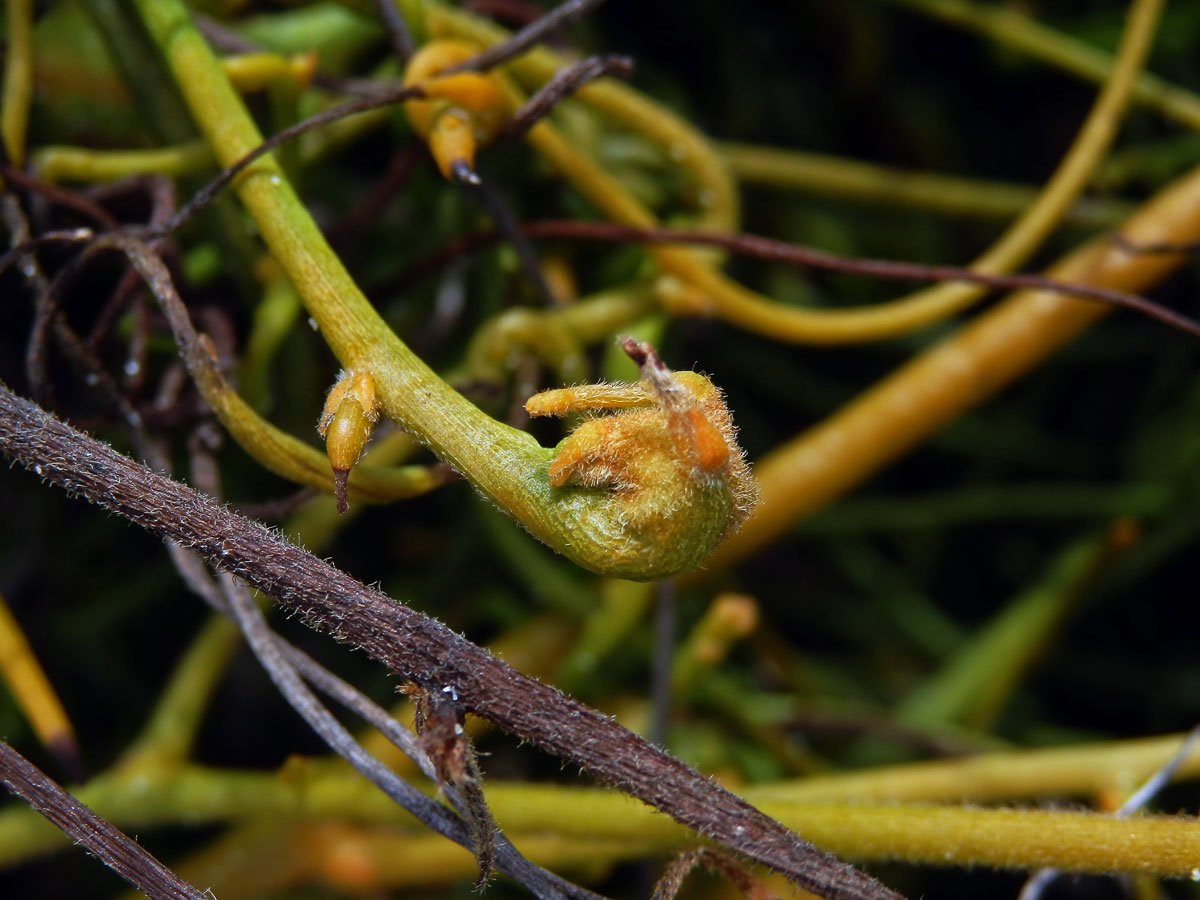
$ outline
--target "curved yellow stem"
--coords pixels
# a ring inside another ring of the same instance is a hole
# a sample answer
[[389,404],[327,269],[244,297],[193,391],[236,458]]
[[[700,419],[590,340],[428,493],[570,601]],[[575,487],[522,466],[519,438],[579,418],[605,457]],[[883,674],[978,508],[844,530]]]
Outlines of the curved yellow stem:
[[57,694],[16,619],[10,611],[4,597],[0,594],[0,680],[6,685],[43,746],[60,756],[73,757],[77,752],[76,738],[72,724]]
[[3,77],[3,88],[0,97],[0,135],[10,165],[19,167],[24,163],[26,135],[33,92],[33,75],[32,32],[33,0],[6,0],[6,50]]
[[[1152,42],[1162,8],[1162,0],[1134,0],[1115,64],[1102,90],[1068,151],[1038,197],[989,249],[968,266],[974,271],[986,274],[1002,274],[1010,272],[1027,260],[1057,225],[1089,181],[1110,145],[1131,98],[1132,90]],[[910,294],[882,307],[892,306],[895,315],[935,321],[961,311],[986,295],[988,289],[982,286],[950,283],[939,285]]]
[[198,141],[174,146],[148,149],[106,150],[69,146],[45,146],[32,153],[32,168],[40,178],[51,183],[74,181],[91,183],[116,180],[137,175],[160,174],[172,177],[195,174],[209,170],[213,165],[213,155],[205,142]]
[[[900,207],[926,211],[945,217],[976,219],[1008,219],[1018,216],[1038,199],[1039,189],[1030,185],[959,176],[891,166],[825,154],[753,144],[725,142],[720,149],[742,186],[752,185],[874,206]],[[1088,229],[1110,228],[1133,211],[1128,201],[1106,197],[1091,197],[1078,200],[1063,214],[1063,224]]]

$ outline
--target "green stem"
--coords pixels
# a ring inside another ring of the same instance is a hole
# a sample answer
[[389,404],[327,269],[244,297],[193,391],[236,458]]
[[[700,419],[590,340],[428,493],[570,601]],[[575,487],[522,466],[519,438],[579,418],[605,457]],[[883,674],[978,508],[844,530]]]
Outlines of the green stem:
[[[1025,868],[1048,866],[1084,872],[1143,871],[1168,877],[1188,877],[1200,854],[1200,824],[1190,817],[1149,817],[1120,820],[1092,812],[948,807],[857,802],[802,802],[779,798],[770,784],[746,793],[768,814],[809,837],[822,848],[858,859]],[[186,767],[178,770],[99,777],[76,793],[78,798],[118,827],[139,829],[166,822],[202,823],[240,819],[278,822],[280,827],[331,819],[386,824],[405,841],[421,840],[415,821],[367,783],[338,769],[298,762],[276,775]],[[500,827],[521,846],[523,835],[554,834],[558,841],[577,840],[587,845],[620,839],[633,857],[672,850],[695,840],[689,830],[618,793],[596,789],[492,782],[488,790],[488,803]],[[16,808],[0,813],[0,864],[36,857],[65,844],[67,838],[28,809]]]
[[[658,578],[692,569],[710,550],[720,531],[705,524],[694,533],[686,504],[680,504],[676,524],[682,531],[666,541],[661,533],[638,533],[625,526],[625,512],[609,491],[569,488],[551,489],[546,474],[552,454],[529,435],[493,420],[448,386],[386,326],[339,261],[272,156],[266,156],[248,167],[234,186],[273,255],[292,280],[329,346],[346,368],[367,370],[373,375],[382,410],[469,479],[485,495],[542,540],[587,569],[634,578]],[[232,164],[262,142],[260,133],[180,0],[133,0],[151,36],[160,49],[196,121],[222,166]]]
[[7,49],[3,75],[3,92],[0,98],[0,134],[10,165],[21,167],[25,156],[25,143],[33,92],[32,24],[33,8],[32,0],[8,0],[6,7]]
[[115,180],[146,174],[160,174],[172,177],[202,173],[212,168],[212,154],[203,142],[195,141],[168,147],[150,149],[104,150],[70,146],[46,146],[35,151],[32,156],[34,171],[44,180],[53,183],[69,181],[90,183]]
[[[727,143],[720,147],[735,176],[742,184],[797,191],[812,195],[869,204],[919,209],[943,215],[981,219],[1011,218],[1019,215],[1037,199],[1037,187],[912,170],[827,155],[751,144]],[[1088,229],[1111,228],[1132,211],[1131,205],[1122,201],[1096,197],[1079,199],[1063,213],[1063,223]]]
[[[826,774],[772,785],[771,793],[776,799],[819,803],[849,801],[872,802],[982,802],[1051,796],[1085,796],[1113,790],[1125,795],[1139,786],[1177,752],[1185,736],[1169,735],[1160,737],[1044,749],[995,752],[966,758],[948,759],[875,768],[867,771]],[[1176,778],[1194,778],[1200,774],[1200,753],[1193,752],[1176,773]]]

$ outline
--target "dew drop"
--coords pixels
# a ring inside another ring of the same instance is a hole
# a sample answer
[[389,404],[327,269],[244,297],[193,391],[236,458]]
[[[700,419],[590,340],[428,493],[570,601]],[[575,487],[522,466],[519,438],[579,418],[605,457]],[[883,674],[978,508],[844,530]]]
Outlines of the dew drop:
[[310,317],[308,319],[308,323],[310,327],[314,332],[318,330],[318,323],[314,318]]
[[99,382],[99,376],[94,373],[88,373],[85,377],[85,381],[87,385],[92,386],[96,386]]
[[277,175],[271,174],[268,179],[269,183],[275,186],[281,185],[281,178]]
[[43,468],[39,465],[35,465],[33,468],[34,473],[39,476],[43,476]]
[[125,362],[123,369],[124,373],[128,376],[135,376],[140,370],[140,365],[137,360],[130,359]]
[[1190,877],[1193,882],[1200,882],[1200,868],[1193,868],[1190,872]]

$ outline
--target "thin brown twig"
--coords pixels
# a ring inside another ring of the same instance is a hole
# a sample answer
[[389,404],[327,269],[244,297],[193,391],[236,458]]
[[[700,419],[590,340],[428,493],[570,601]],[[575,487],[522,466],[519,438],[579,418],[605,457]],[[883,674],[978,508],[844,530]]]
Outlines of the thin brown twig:
[[6,166],[0,166],[0,176],[6,184],[43,197],[58,205],[72,210],[92,220],[103,229],[109,230],[121,227],[116,218],[95,201],[81,194],[44,181],[21,170]]
[[[49,291],[49,283],[36,256],[32,252],[15,254],[12,259],[21,263],[22,274],[33,295],[33,317],[25,353],[25,373],[35,397],[44,404],[53,405],[54,392],[49,369],[48,343],[57,308]],[[30,240],[29,222],[16,196],[6,192],[0,199],[0,217],[9,231],[11,252]]]
[[144,237],[163,237],[177,229],[190,220],[249,165],[278,146],[317,128],[355,114],[395,104],[407,100],[423,98],[426,94],[418,84],[405,87],[390,87],[373,94],[332,107],[281,130],[268,138],[231,165],[198,191],[161,226],[151,230]]
[[1138,312],[1199,338],[1200,323],[1138,295],[1064,282],[1038,275],[991,275],[959,267],[875,259],[850,258],[788,242],[750,234],[725,234],[711,231],[638,228],[607,223],[560,221],[536,223],[527,227],[527,233],[535,237],[550,236],[583,238],[596,240],[696,244],[714,246],[747,256],[789,265],[890,280],[926,282],[955,281],[974,283],[1001,290],[1035,289],[1070,295]]
[[[559,238],[613,242],[674,243],[716,246],[734,253],[788,265],[889,280],[922,282],[959,281],[979,284],[999,290],[1033,289],[1069,295],[1140,313],[1193,336],[1200,337],[1200,322],[1139,295],[1066,282],[1044,276],[1026,274],[990,275],[958,267],[885,260],[848,258],[796,244],[751,234],[728,234],[699,230],[632,227],[603,222],[583,222],[571,220],[545,220],[521,225],[522,233],[531,238]],[[501,239],[499,233],[483,232],[458,238],[379,289],[390,290],[458,256]]]
[[375,4],[378,15],[385,28],[394,54],[402,63],[406,63],[412,57],[415,50],[415,45],[412,34],[403,16],[399,11],[394,0],[376,0]]
[[512,116],[503,128],[502,137],[506,139],[519,139],[540,120],[549,114],[556,105],[589,82],[601,77],[629,78],[634,69],[633,58],[624,55],[612,55],[586,57],[560,70],[534,93]]
[[343,255],[356,249],[369,226],[376,221],[390,203],[408,182],[417,165],[422,160],[422,149],[418,144],[410,143],[393,156],[382,176],[375,181],[361,202],[341,217],[330,227],[327,236],[331,244]]
[[206,895],[183,880],[132,839],[114,827],[68,793],[58,784],[30,763],[7,743],[0,741],[0,782],[66,834],[152,900],[206,900]]
[[599,7],[605,0],[568,0],[545,15],[535,20],[506,39],[458,65],[446,69],[442,74],[450,74],[460,71],[485,71],[513,58],[545,40],[555,31],[564,27]]
[[698,866],[722,873],[746,900],[779,900],[779,898],[743,867],[728,856],[707,848],[697,848],[680,853],[667,867],[655,886],[651,900],[674,900],[687,876]]

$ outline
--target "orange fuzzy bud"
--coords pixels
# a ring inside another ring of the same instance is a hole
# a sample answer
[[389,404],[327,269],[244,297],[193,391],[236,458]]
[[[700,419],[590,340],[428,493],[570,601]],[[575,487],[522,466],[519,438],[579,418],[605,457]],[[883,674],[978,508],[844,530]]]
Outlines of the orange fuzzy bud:
[[547,391],[531,397],[525,408],[533,415],[562,415],[582,410],[612,409],[612,413],[585,420],[559,444],[547,471],[547,480],[553,488],[608,489],[627,529],[663,543],[682,542],[683,534],[709,530],[714,539],[739,527],[757,501],[757,489],[735,436],[732,419],[719,391],[707,377],[694,372],[673,372],[664,365],[650,345],[626,338],[621,345],[639,366],[643,379],[640,384],[596,384]]
[[583,410],[620,409],[653,405],[653,398],[644,391],[641,385],[600,383],[544,391],[530,397],[525,404],[526,411],[532,416],[562,416]]

